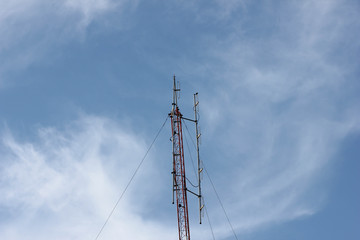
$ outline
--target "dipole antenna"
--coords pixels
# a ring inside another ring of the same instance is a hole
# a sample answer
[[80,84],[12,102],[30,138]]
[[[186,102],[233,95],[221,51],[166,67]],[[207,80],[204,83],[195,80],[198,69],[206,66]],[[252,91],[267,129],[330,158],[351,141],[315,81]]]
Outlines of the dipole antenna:
[[202,210],[204,206],[201,191],[201,185],[202,173],[203,169],[201,166],[200,153],[199,149],[201,133],[198,125],[199,107],[198,93],[195,93],[194,96],[194,111],[195,119],[196,139],[196,147],[197,153],[198,173],[198,189],[199,209],[199,223],[202,224]]
[[[200,225],[201,221],[202,210],[204,206],[201,194],[201,175],[202,169],[200,165],[199,145],[200,133],[198,126],[198,93],[194,94],[194,106],[195,120],[185,118],[181,113],[178,106],[178,100],[180,89],[177,83],[174,74],[173,81],[173,96],[172,109],[169,115],[171,119],[172,140],[173,152],[173,169],[172,173],[173,177],[173,198],[172,203],[175,204],[175,195],[176,197],[177,214],[178,220],[179,240],[190,240],[190,233],[188,209],[187,192],[190,192],[199,198]],[[198,170],[198,194],[186,188],[185,162],[184,159],[183,136],[182,131],[182,119],[191,121],[195,123],[196,129],[197,148]]]

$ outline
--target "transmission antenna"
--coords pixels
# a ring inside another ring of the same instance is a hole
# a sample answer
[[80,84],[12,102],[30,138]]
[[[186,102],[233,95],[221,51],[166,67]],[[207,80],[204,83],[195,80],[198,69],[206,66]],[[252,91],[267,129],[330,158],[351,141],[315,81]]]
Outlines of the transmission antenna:
[[[173,177],[173,199],[172,203],[174,204],[176,195],[177,216],[178,220],[179,240],[190,240],[189,216],[188,211],[187,192],[190,192],[199,198],[199,203],[200,223],[201,225],[201,220],[203,205],[203,201],[201,195],[201,175],[202,169],[200,165],[199,148],[199,142],[200,134],[198,126],[198,93],[194,94],[194,104],[195,120],[184,118],[179,109],[177,100],[178,100],[180,89],[177,83],[174,74],[173,81],[173,96],[172,109],[169,115],[171,119],[172,140],[173,150],[173,169],[172,173]],[[198,170],[198,193],[189,190],[186,186],[185,164],[184,157],[183,139],[182,130],[182,119],[190,121],[195,123],[196,129],[197,148]]]

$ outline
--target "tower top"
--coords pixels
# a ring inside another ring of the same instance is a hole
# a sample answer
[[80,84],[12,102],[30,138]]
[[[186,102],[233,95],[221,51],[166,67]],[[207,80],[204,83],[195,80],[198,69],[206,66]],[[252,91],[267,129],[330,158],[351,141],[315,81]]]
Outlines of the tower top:
[[180,96],[178,92],[180,92],[180,87],[176,85],[178,85],[180,84],[176,82],[176,78],[174,74],[173,79],[173,97],[172,110],[178,109],[178,106],[177,101],[179,97]]

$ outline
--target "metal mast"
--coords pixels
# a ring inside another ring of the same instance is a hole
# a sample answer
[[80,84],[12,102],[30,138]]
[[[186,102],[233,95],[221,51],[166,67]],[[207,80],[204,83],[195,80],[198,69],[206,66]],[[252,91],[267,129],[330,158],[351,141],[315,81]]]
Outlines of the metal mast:
[[173,100],[171,113],[169,114],[171,118],[173,153],[173,205],[174,203],[174,194],[176,194],[177,215],[178,219],[179,240],[190,240],[189,219],[188,213],[187,192],[185,172],[184,152],[183,147],[182,124],[182,115],[180,112],[177,102],[179,89],[176,85],[175,74],[173,80],[174,81],[173,90]]
[[199,106],[198,93],[195,93],[194,96],[194,112],[195,118],[194,123],[195,121],[196,135],[196,147],[197,153],[198,173],[198,196],[197,194],[199,201],[199,219],[200,225],[202,222],[202,210],[204,206],[201,191],[201,183],[203,167],[202,169],[201,164],[199,149],[200,141],[201,134],[200,131],[198,124]]
[[[200,225],[202,222],[202,210],[204,206],[203,199],[201,193],[201,182],[203,169],[201,166],[202,161],[200,159],[199,149],[201,132],[198,125],[199,117],[199,106],[198,93],[194,93],[194,109],[195,119],[185,118],[180,112],[177,101],[178,99],[180,89],[176,83],[175,76],[174,74],[173,83],[173,98],[172,109],[169,115],[171,119],[173,151],[173,169],[172,173],[173,177],[173,199],[172,203],[174,204],[175,196],[176,194],[176,199],[179,234],[179,240],[190,240],[189,219],[188,213],[187,192],[188,192],[199,198],[199,205]],[[198,168],[198,194],[186,188],[185,166],[183,145],[182,124],[182,120],[186,120],[195,123],[196,137],[196,144]]]

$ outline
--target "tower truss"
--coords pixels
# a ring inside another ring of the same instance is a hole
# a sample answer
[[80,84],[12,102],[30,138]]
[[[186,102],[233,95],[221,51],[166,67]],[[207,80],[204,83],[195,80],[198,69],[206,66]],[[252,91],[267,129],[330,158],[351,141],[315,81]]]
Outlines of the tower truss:
[[[187,192],[190,192],[199,198],[200,225],[201,224],[201,220],[203,205],[201,194],[201,175],[202,169],[200,166],[201,163],[199,155],[199,142],[200,134],[198,126],[198,93],[194,94],[194,102],[195,120],[193,120],[183,117],[179,109],[177,101],[178,99],[180,88],[177,87],[176,81],[174,75],[173,82],[174,80],[173,89],[173,98],[172,109],[169,115],[171,119],[172,140],[173,150],[173,169],[172,173],[173,177],[173,205],[176,200],[178,222],[179,240],[190,240],[190,233],[188,209]],[[184,153],[183,143],[182,124],[182,119],[191,121],[195,123],[196,129],[197,150],[198,168],[198,194],[195,193],[187,189],[186,184]]]
[[176,196],[176,201],[178,222],[179,236],[179,240],[190,240],[189,219],[188,213],[187,192],[186,184],[185,167],[183,146],[182,125],[182,115],[177,105],[178,91],[181,89],[177,89],[176,86],[175,75],[174,77],[173,100],[173,104],[171,114],[170,112],[172,131],[173,155],[173,204],[174,202],[174,192]]

